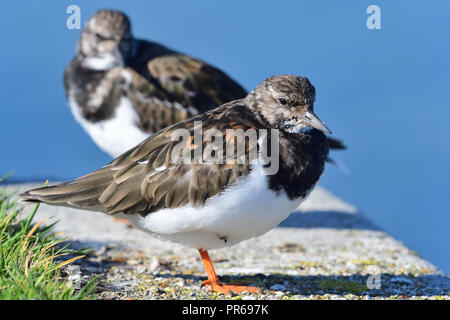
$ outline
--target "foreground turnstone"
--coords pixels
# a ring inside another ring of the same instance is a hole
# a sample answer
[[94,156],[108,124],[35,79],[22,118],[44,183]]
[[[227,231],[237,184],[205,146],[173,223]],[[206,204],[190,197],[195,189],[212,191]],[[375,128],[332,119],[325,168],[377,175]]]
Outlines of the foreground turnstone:
[[[329,148],[324,132],[331,133],[313,112],[315,89],[307,78],[290,75],[269,77],[244,98],[233,101],[190,119],[179,122],[156,133],[100,169],[70,182],[28,191],[20,196],[26,201],[70,206],[90,210],[98,210],[110,214],[123,214],[150,234],[199,249],[208,277],[207,283],[213,290],[224,293],[245,291],[258,292],[259,288],[243,286],[221,284],[210,261],[207,250],[230,246],[252,237],[259,236],[275,227],[289,215],[307,196],[319,179],[323,171]],[[249,134],[238,143],[238,132]],[[251,158],[251,154],[257,154],[257,160]],[[200,154],[200,161],[192,155]],[[137,223],[133,217],[140,218]]]
[[[99,10],[87,22],[80,37],[76,55],[66,69],[64,78],[67,98],[73,115],[100,148],[111,156],[116,157],[139,143],[150,135],[168,126],[204,112],[230,101],[243,98],[247,92],[236,82],[220,70],[204,62],[177,52],[156,43],[133,38],[129,19],[124,13],[114,10]],[[343,149],[344,145],[338,140],[329,138],[329,144],[331,149]]]

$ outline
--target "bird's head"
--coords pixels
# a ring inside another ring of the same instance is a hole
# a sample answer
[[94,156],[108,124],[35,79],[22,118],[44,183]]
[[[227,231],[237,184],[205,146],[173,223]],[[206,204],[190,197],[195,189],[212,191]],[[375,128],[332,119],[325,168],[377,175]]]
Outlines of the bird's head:
[[115,10],[108,10],[104,9],[96,12],[86,23],[83,29],[77,48],[78,53],[83,56],[85,65],[91,69],[102,70],[108,69],[119,65],[123,65],[123,61],[127,59],[131,53],[133,40],[130,22],[127,16],[122,12]]
[[258,111],[263,117],[273,128],[292,133],[304,132],[312,128],[331,134],[331,132],[319,118],[314,114],[315,88],[306,77],[291,75],[277,75],[267,79],[257,86],[246,98],[247,104]]

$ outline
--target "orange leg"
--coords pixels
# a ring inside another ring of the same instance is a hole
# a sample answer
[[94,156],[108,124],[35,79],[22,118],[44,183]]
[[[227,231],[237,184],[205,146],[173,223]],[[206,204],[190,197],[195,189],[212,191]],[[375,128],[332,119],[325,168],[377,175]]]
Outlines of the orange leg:
[[251,293],[260,293],[261,289],[256,287],[240,285],[234,285],[222,284],[219,280],[218,276],[216,274],[208,253],[206,250],[199,249],[200,254],[206,271],[207,272],[208,280],[204,281],[202,285],[210,285],[212,291],[230,295],[232,293],[237,293],[245,291]]
[[115,217],[113,219],[118,222],[123,223],[125,224],[127,228],[132,228],[134,227],[132,223],[128,220],[123,218]]

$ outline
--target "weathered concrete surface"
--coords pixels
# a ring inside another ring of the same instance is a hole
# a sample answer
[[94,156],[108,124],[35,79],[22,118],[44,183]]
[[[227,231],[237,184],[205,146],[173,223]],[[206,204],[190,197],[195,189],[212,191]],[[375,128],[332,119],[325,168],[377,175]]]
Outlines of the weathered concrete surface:
[[[35,217],[36,222],[50,216],[50,222],[59,221],[54,230],[60,231],[78,246],[94,248],[93,253],[78,263],[85,280],[100,274],[99,298],[110,299],[310,299],[450,299],[450,279],[434,266],[378,228],[354,207],[337,198],[323,188],[317,188],[306,202],[277,228],[258,238],[252,239],[233,247],[210,252],[218,273],[224,282],[234,282],[257,285],[265,289],[261,295],[247,294],[231,297],[208,292],[207,288],[199,288],[205,276],[197,251],[168,242],[160,241],[135,228],[131,228],[102,213],[83,211],[61,207],[42,205]],[[7,188],[27,189],[33,185],[15,185]],[[367,285],[368,278],[371,285],[371,290]]]

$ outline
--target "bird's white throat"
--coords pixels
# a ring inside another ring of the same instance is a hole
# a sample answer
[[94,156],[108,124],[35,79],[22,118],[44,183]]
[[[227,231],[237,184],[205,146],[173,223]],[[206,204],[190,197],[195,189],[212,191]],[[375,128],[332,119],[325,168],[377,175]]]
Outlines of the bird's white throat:
[[95,70],[106,70],[119,66],[124,66],[123,61],[112,54],[104,54],[104,55],[100,57],[92,56],[84,57],[82,61],[82,64],[84,68]]
[[286,127],[285,126],[286,129],[285,130],[290,133],[302,133],[311,131],[313,128],[309,126],[303,124],[293,120],[289,120],[284,123]]

